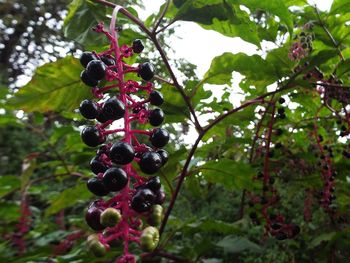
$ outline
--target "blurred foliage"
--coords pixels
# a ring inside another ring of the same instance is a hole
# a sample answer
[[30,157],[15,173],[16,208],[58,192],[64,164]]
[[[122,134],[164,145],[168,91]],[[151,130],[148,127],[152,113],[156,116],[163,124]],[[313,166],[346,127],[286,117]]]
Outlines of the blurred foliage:
[[[257,126],[261,118],[258,112],[261,106],[251,106],[232,115],[213,127],[204,137],[191,162],[186,179],[161,241],[162,247],[168,252],[181,257],[187,262],[348,262],[350,244],[349,211],[349,178],[350,160],[341,155],[344,150],[349,151],[349,136],[339,136],[343,125],[331,111],[325,108],[320,111],[318,125],[325,144],[333,149],[333,165],[338,174],[336,181],[337,220],[331,220],[319,205],[316,197],[312,196],[312,221],[305,221],[303,212],[307,189],[316,192],[323,188],[313,133],[313,121],[322,101],[316,89],[301,77],[316,65],[328,79],[333,74],[347,86],[350,82],[350,26],[350,6],[347,1],[335,0],[330,11],[317,13],[313,7],[300,0],[261,1],[239,0],[173,0],[160,27],[177,22],[174,26],[160,33],[159,40],[167,52],[173,52],[167,39],[183,21],[193,21],[205,29],[214,30],[226,36],[238,37],[257,46],[258,55],[224,53],[213,60],[202,80],[195,73],[195,66],[180,58],[170,61],[178,70],[177,74],[200,119],[211,119],[232,109],[237,102],[234,98],[240,91],[246,99],[252,99],[271,90],[271,86],[291,81],[294,86],[279,93],[286,101],[286,119],[278,119],[274,126],[283,130],[282,136],[273,136],[272,144],[281,143],[282,148],[273,148],[272,167],[275,184],[281,199],[273,210],[285,214],[287,221],[297,223],[302,231],[296,238],[283,241],[264,235],[264,225],[251,223],[248,214],[253,211],[259,211],[259,207],[249,207],[246,199],[242,206],[242,189],[261,192],[261,184],[253,179],[261,166],[261,159],[250,162],[249,154]],[[112,262],[120,253],[120,248],[112,249],[103,260],[94,259],[85,247],[85,238],[91,232],[85,223],[83,215],[87,203],[93,198],[84,185],[91,175],[88,164],[94,152],[81,142],[79,131],[87,122],[76,111],[80,101],[91,96],[89,90],[79,82],[80,65],[76,59],[66,53],[76,54],[75,49],[98,49],[105,46],[106,42],[89,29],[100,20],[107,22],[112,10],[89,0],[59,1],[40,0],[36,1],[1,1],[0,27],[2,39],[0,60],[2,83],[0,91],[0,234],[0,260],[14,262]],[[165,99],[166,126],[172,134],[172,141],[167,147],[171,157],[166,166],[159,172],[169,199],[191,146],[184,142],[188,132],[195,133],[188,110],[180,94],[170,85],[156,82]],[[136,61],[153,60],[161,77],[170,78],[153,45],[139,29],[120,14],[118,20],[122,27],[121,42],[128,44],[135,38],[142,38],[147,46],[145,51]],[[312,32],[314,36],[312,52],[299,62],[287,58],[290,48],[302,31]],[[37,68],[29,83],[14,94],[3,85],[13,85],[17,76]],[[30,230],[22,237],[18,232],[18,222],[23,219],[23,203],[28,203],[30,215],[25,218]],[[141,1],[112,1],[124,5],[136,16]],[[58,245],[78,230],[82,233],[64,249]],[[239,73],[243,76],[238,87],[232,87],[232,73]],[[157,14],[151,14],[144,23],[151,29],[157,18]],[[293,68],[306,62],[310,63],[304,70],[296,74]],[[274,42],[273,48],[262,49],[262,41]],[[221,89],[219,98],[212,95],[213,89]],[[343,105],[334,101],[331,106],[339,110]],[[24,241],[25,248],[21,250],[19,240]],[[140,254],[139,248],[131,247],[134,252]],[[338,52],[345,58],[342,62]]]

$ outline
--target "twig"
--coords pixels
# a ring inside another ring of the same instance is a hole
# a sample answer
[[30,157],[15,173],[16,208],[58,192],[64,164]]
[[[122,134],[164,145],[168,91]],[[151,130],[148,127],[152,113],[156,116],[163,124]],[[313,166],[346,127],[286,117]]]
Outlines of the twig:
[[314,8],[319,22],[321,26],[333,44],[337,51],[340,57],[343,62],[345,61],[345,59],[339,47],[339,45],[334,38],[322,20],[318,9],[316,5],[315,4]]
[[152,31],[152,34],[155,35],[158,28],[168,9],[170,4],[170,0],[167,0],[165,4],[165,6],[162,11]]

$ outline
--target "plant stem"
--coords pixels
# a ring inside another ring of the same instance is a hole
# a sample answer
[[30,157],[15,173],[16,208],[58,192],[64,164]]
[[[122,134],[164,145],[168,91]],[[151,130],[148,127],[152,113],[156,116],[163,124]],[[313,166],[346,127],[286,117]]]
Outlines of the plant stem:
[[327,28],[325,24],[322,20],[318,9],[316,5],[314,7],[317,17],[318,21],[325,32],[333,44],[337,51],[340,57],[343,62],[345,61],[345,59],[339,47],[339,45],[334,38],[330,32]]
[[168,9],[170,4],[170,0],[167,0],[165,4],[165,6],[162,11],[156,23],[155,24],[154,29],[153,27],[152,34],[154,34],[155,35],[158,28]]

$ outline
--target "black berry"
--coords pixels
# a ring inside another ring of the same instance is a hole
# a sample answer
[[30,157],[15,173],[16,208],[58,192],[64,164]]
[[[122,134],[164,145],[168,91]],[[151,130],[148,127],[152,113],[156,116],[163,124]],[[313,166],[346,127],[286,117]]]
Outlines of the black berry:
[[153,192],[157,192],[160,189],[161,185],[160,178],[157,176],[151,178],[147,181],[146,185],[146,189],[147,188],[153,191]]
[[282,232],[278,232],[275,237],[277,240],[284,240],[288,238],[286,234],[287,233]]
[[94,60],[98,60],[98,58],[94,53],[90,52],[86,51],[88,52],[83,52],[83,53],[80,58],[80,62],[83,67],[86,68],[87,64],[91,61]]
[[102,210],[103,209],[93,205],[89,207],[85,215],[85,218],[86,222],[89,226],[91,228],[96,231],[99,231],[104,229],[105,228],[100,222],[100,217],[102,212],[104,211]]
[[109,120],[107,116],[105,116],[103,112],[101,111],[103,110],[99,110],[98,114],[96,118],[96,120],[100,122],[100,123],[104,123]]
[[149,117],[149,123],[153,126],[159,126],[164,120],[164,114],[162,110],[157,108],[151,111],[150,110]]
[[108,119],[111,120],[115,120],[119,119],[124,116],[125,110],[125,106],[121,101],[116,98],[109,98],[104,104],[102,108],[102,115]]
[[157,152],[160,156],[162,160],[162,165],[166,164],[168,160],[169,156],[168,152],[162,149],[158,150]]
[[135,39],[132,44],[132,48],[134,53],[138,53],[137,54],[142,52],[144,48],[144,46],[141,40],[139,39]]
[[139,190],[138,190],[134,196],[132,197],[131,204],[132,209],[136,211],[137,212],[144,212],[149,211],[154,203],[155,199],[155,195],[154,194],[150,189],[144,188]]
[[141,171],[147,174],[153,174],[157,172],[162,165],[162,160],[159,154],[155,152],[145,152],[140,159],[139,164]]
[[152,134],[150,138],[152,145],[158,148],[164,147],[167,144],[169,140],[169,134],[167,130],[161,128],[158,128],[154,129]]
[[87,126],[82,130],[81,137],[83,142],[87,145],[91,147],[95,147],[101,144],[105,141],[105,137],[101,136],[98,129],[94,126]]
[[141,64],[140,64],[138,72],[138,74],[143,80],[147,81],[151,80],[154,76],[154,68],[152,64],[148,62],[145,63]]
[[121,141],[114,143],[110,150],[109,158],[110,156],[110,158],[114,163],[124,165],[129,163],[134,159],[135,153],[134,148],[129,144],[125,142]]
[[126,185],[128,181],[128,178],[126,173],[123,169],[114,167],[115,168],[110,168],[104,173],[102,181],[109,191],[113,191],[113,192],[122,190]]
[[90,167],[92,172],[97,175],[97,174],[102,173],[103,173],[109,168],[102,163],[104,162],[102,162],[97,158],[99,157],[94,157],[90,162]]
[[162,205],[165,201],[166,196],[164,191],[163,189],[159,189],[155,194],[156,195],[154,203],[157,204]]
[[101,180],[96,177],[92,177],[94,178],[89,179],[87,183],[87,187],[89,190],[89,191],[98,196],[104,196],[108,194],[109,192],[109,191],[105,185]]
[[108,66],[112,66],[115,65],[115,60],[113,56],[109,55],[105,55],[101,57],[101,61],[106,65]]
[[98,113],[98,108],[97,104],[93,101],[89,100],[85,99],[87,100],[84,100],[80,103],[79,110],[82,116],[88,119],[94,119],[97,117]]
[[279,101],[280,105],[281,104],[285,103],[285,99],[281,97],[278,101]]
[[98,60],[91,60],[87,65],[86,70],[87,74],[91,79],[98,80],[102,80],[105,76],[106,66],[102,61]]
[[162,105],[164,101],[163,96],[159,91],[153,90],[149,95],[150,104],[157,106],[158,106]]
[[84,69],[81,73],[80,77],[84,84],[86,84],[88,86],[94,87],[98,85],[98,81],[94,79],[90,78],[85,70]]

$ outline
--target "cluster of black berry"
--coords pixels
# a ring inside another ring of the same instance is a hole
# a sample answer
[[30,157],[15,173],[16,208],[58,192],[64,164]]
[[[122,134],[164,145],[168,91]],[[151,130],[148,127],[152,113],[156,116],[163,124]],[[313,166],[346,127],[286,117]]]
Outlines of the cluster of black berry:
[[[103,25],[99,24],[94,30],[105,34],[111,42],[111,48],[101,53],[89,52],[84,52],[79,60],[85,68],[81,74],[81,79],[84,83],[92,88],[92,93],[99,101],[85,100],[81,103],[79,108],[81,115],[88,119],[96,119],[99,123],[84,128],[81,134],[82,142],[91,147],[100,146],[90,163],[91,171],[96,175],[88,180],[87,187],[92,193],[100,197],[115,193],[109,200],[100,199],[93,201],[88,208],[85,217],[87,223],[93,230],[104,232],[87,238],[89,247],[96,256],[103,256],[115,240],[124,242],[124,254],[117,262],[134,262],[136,258],[128,252],[128,243],[132,241],[139,243],[144,250],[151,251],[158,245],[159,235],[157,228],[162,218],[162,205],[165,200],[165,194],[158,176],[146,177],[156,173],[168,160],[168,153],[162,148],[169,142],[169,134],[167,130],[162,128],[156,128],[149,130],[136,130],[131,128],[131,122],[149,123],[153,126],[160,126],[164,120],[164,113],[160,108],[148,109],[146,103],[159,107],[164,102],[162,94],[154,88],[150,81],[154,75],[154,69],[151,63],[147,62],[134,67],[125,63],[123,59],[142,52],[144,47],[140,40],[134,40],[131,46],[124,45],[119,48],[117,39],[104,29]],[[124,80],[125,74],[135,72],[146,84],[142,85],[132,80]],[[113,143],[107,140],[109,134],[124,133],[123,139]],[[124,119],[124,128],[107,130],[113,122],[120,119]],[[149,137],[149,145],[140,143],[136,135],[144,135]],[[139,169],[148,176],[140,176],[131,164],[133,162],[138,163]],[[149,225],[141,233],[140,228],[143,224],[143,219]],[[101,86],[105,81],[116,83],[108,86]],[[137,97],[143,93],[148,96],[141,98]],[[117,92],[115,96],[109,96],[113,91]]]
[[[273,137],[277,137],[283,134],[283,130],[280,128],[274,129],[273,127],[277,118],[283,119],[286,118],[283,105],[285,102],[285,98],[280,98],[278,102],[281,106],[277,106],[277,100],[272,99],[269,103],[263,115],[262,121],[269,116],[270,120],[267,125],[266,129],[264,129],[264,134],[259,141],[261,145],[257,148],[255,157],[260,157],[263,161],[263,167],[254,178],[254,180],[258,180],[262,182],[262,194],[260,195],[249,193],[250,201],[248,203],[252,211],[248,214],[253,223],[259,225],[263,219],[265,222],[265,230],[277,239],[282,240],[289,238],[293,238],[300,232],[300,228],[296,225],[291,223],[287,223],[285,219],[281,214],[275,215],[271,212],[273,208],[280,200],[277,190],[274,186],[275,182],[275,177],[271,176],[270,163],[269,159],[274,157],[274,150],[270,149]],[[275,149],[281,148],[282,144],[279,142],[275,142]],[[263,125],[258,125],[258,129],[256,135],[258,135],[262,126]],[[257,214],[256,210],[260,210],[261,216]]]
[[[334,194],[335,190],[335,180],[337,173],[332,166],[332,158],[334,157],[332,148],[328,145],[324,145],[324,140],[322,135],[317,135],[316,138],[317,143],[317,147],[320,153],[319,157],[320,159],[318,163],[321,169],[321,175],[324,183],[323,190],[318,193],[319,202],[326,212],[333,215],[336,210],[336,206],[334,204],[336,197]],[[315,135],[317,131],[317,126],[315,126]]]

